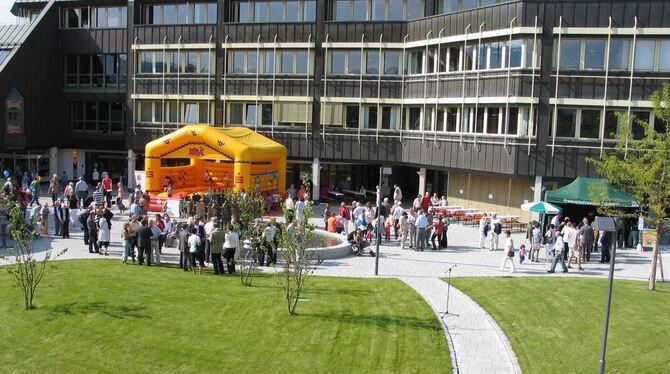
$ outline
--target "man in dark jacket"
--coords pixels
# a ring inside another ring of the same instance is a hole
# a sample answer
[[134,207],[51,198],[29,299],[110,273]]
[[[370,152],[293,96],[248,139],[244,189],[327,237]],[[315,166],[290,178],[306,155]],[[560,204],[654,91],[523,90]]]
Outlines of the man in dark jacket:
[[188,228],[186,223],[182,223],[178,234],[178,238],[180,257],[180,268],[188,272],[191,268],[192,264],[190,264],[190,257],[188,245],[188,239],[189,235]]
[[96,221],[96,214],[92,211],[90,211],[87,218],[86,225],[88,233],[88,239],[89,253],[99,253],[98,243],[98,239],[97,230],[98,232]]
[[143,219],[139,228],[137,232],[137,243],[139,255],[139,266],[143,265],[144,260],[144,256],[146,253],[147,262],[147,266],[151,266],[151,243],[152,233],[150,227],[149,229],[147,218]]

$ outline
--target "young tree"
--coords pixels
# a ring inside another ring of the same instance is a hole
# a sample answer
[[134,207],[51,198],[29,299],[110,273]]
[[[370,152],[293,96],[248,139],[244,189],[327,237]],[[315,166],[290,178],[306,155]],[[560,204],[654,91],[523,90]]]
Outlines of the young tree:
[[295,221],[282,225],[279,234],[279,247],[277,251],[282,263],[282,269],[281,274],[278,274],[278,284],[283,289],[289,315],[295,314],[296,307],[301,294],[305,288],[307,281],[313,272],[315,267],[321,263],[321,259],[315,255],[313,251],[308,251],[309,246],[314,246],[314,235],[315,227],[308,222],[309,218],[313,216],[313,210],[310,204],[303,211],[305,219],[299,222]]
[[[4,211],[7,215],[9,219],[8,230],[16,246],[8,249],[8,253],[13,259],[10,266],[7,266],[7,270],[14,280],[14,286],[18,288],[22,291],[24,299],[24,305],[27,310],[33,309],[33,302],[36,291],[44,276],[48,269],[50,269],[49,262],[52,258],[51,251],[47,251],[43,259],[39,261],[34,252],[34,240],[37,235],[33,227],[35,222],[28,223],[23,216],[20,205],[10,197],[0,197],[0,211]],[[55,259],[67,251],[66,249],[54,256]]]
[[653,225],[657,233],[653,248],[651,270],[649,280],[649,290],[656,290],[656,274],[659,252],[659,243],[661,235],[668,223],[668,213],[667,208],[670,202],[670,135],[668,125],[670,121],[670,84],[664,84],[661,90],[654,92],[651,97],[653,103],[656,120],[666,124],[665,128],[651,128],[650,124],[619,113],[620,130],[617,136],[617,142],[614,150],[604,153],[600,160],[589,159],[600,175],[606,179],[612,184],[634,197],[640,203],[640,213],[645,220]]

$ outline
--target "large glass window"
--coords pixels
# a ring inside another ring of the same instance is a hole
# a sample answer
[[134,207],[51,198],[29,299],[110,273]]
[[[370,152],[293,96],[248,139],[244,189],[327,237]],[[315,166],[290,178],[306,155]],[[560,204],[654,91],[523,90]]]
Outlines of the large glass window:
[[575,137],[576,125],[577,113],[577,109],[571,109],[561,108],[563,109],[558,109],[557,116],[556,137],[568,137],[572,138]]
[[630,44],[629,40],[621,39],[611,39],[610,43],[609,66],[609,70],[627,70],[629,67],[630,56],[629,54]]
[[268,6],[267,2],[261,1],[257,1],[259,2],[254,2],[254,20],[256,23],[267,22],[268,20]]
[[489,69],[497,69],[502,67],[502,52],[503,42],[494,42],[490,44],[490,54]]
[[[70,86],[90,87],[91,83],[95,87],[126,85],[125,63],[126,59],[126,54],[97,54],[95,55],[71,55],[65,56],[65,70],[66,84]],[[153,69],[153,64],[152,55],[149,53],[139,53],[138,69]],[[148,61],[141,61],[148,59]]]
[[477,61],[478,69],[482,70],[487,68],[487,45],[485,44],[479,44],[478,49],[477,57]]
[[351,2],[348,0],[335,0],[335,21],[347,21],[351,20]]
[[382,111],[381,126],[382,129],[397,129],[397,119],[398,107],[382,107]]
[[361,52],[359,51],[350,51],[348,52],[347,63],[347,67],[348,69],[347,74],[360,74],[361,72]]
[[366,52],[366,74],[371,75],[375,75],[379,74],[379,53],[380,52],[371,50]]
[[395,20],[395,21],[404,19],[404,0],[389,0],[388,15],[388,20]]
[[618,120],[617,112],[612,110],[607,110],[605,113],[605,121],[604,135],[605,139],[615,139],[618,132],[619,118]]
[[286,14],[285,12],[286,18],[284,19],[288,22],[299,22],[301,19],[300,14],[301,16],[300,7],[300,3],[301,2],[293,0],[295,1],[287,1],[286,4]]
[[496,107],[488,107],[487,110],[487,118],[486,133],[491,134],[498,134],[499,123],[500,117],[500,108]]
[[449,132],[456,132],[458,129],[458,108],[454,107],[450,107],[446,108],[446,131]]
[[515,68],[516,67],[521,67],[522,63],[522,50],[523,40],[512,40],[510,44],[509,42],[507,51],[508,55],[509,67]]
[[345,109],[345,127],[350,128],[358,128],[359,126],[359,106],[355,106],[351,105],[353,106],[346,106]]
[[670,71],[670,40],[661,40],[660,43],[659,64],[658,71]]
[[281,22],[285,20],[286,19],[284,13],[284,5],[282,1],[275,0],[269,2],[269,12],[270,22]]
[[424,5],[423,0],[407,0],[407,20],[411,20],[419,18],[424,17]]
[[306,51],[300,51],[296,52],[296,59],[295,57],[296,63],[295,74],[307,74],[309,68],[308,64],[309,66],[308,59],[309,61],[308,52]]
[[602,39],[585,39],[584,64],[584,69],[597,69],[599,70],[604,68],[605,53],[606,41]]
[[464,70],[469,71],[469,70],[473,70],[474,66],[475,54],[475,46],[471,45],[467,45],[465,55],[465,65]]
[[292,74],[294,69],[293,65],[294,53],[295,52],[289,51],[282,51],[281,54],[281,70],[280,70],[282,74]]
[[371,0],[371,20],[378,21],[385,20],[386,18],[386,0]]
[[[123,133],[124,112],[122,102],[115,102],[76,101],[70,103],[70,118],[71,128],[74,133],[88,132],[98,134],[114,134],[119,135]],[[152,102],[144,102],[139,106],[137,115],[139,121],[146,119],[150,123],[153,119]]]
[[263,63],[264,69],[260,72],[267,74],[272,74],[274,71],[274,51],[264,51],[263,53],[262,51],[263,59]]
[[353,2],[353,20],[356,21],[364,21],[368,18],[367,5],[367,0],[352,0]]
[[116,6],[118,7],[93,7],[67,8],[63,9],[61,25],[64,28],[125,28],[127,23],[127,7]]
[[516,135],[518,134],[519,112],[519,108],[517,107],[510,107],[507,116],[507,128],[506,130],[508,135]]
[[400,70],[399,67],[401,52],[392,50],[384,51],[384,75],[398,75]]
[[637,71],[652,71],[654,68],[655,51],[656,41],[652,40],[638,39],[635,46],[635,54],[634,69]]
[[591,110],[581,109],[580,134],[580,138],[585,139],[598,139],[600,136],[600,128],[601,110]]
[[420,130],[421,128],[421,108],[417,107],[410,107],[412,108],[408,108],[408,120],[407,129],[410,130]]
[[316,19],[316,0],[306,0],[303,4],[303,21],[308,22],[314,22]]
[[346,52],[342,51],[333,51],[331,54],[331,59],[330,74],[341,75],[345,74]]
[[579,69],[580,65],[580,58],[581,44],[579,39],[562,38],[560,48],[561,48],[560,65],[560,69]]

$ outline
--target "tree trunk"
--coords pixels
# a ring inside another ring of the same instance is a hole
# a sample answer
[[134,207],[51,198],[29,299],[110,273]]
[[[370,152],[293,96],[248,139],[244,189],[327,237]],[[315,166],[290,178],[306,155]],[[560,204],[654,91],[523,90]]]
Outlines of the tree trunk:
[[651,269],[651,273],[649,279],[649,284],[648,286],[650,291],[656,291],[656,277],[659,249],[659,245],[661,234],[660,230],[658,227],[656,230],[656,237],[653,245],[653,249]]

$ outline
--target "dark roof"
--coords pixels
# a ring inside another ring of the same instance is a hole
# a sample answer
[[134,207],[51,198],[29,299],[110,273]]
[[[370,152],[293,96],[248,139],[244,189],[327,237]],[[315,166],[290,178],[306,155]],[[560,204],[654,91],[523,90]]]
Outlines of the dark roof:
[[31,8],[35,8],[35,6],[42,5],[46,4],[49,1],[45,0],[14,0],[14,4],[10,10],[11,14],[18,15],[18,8],[22,6],[25,6]]

